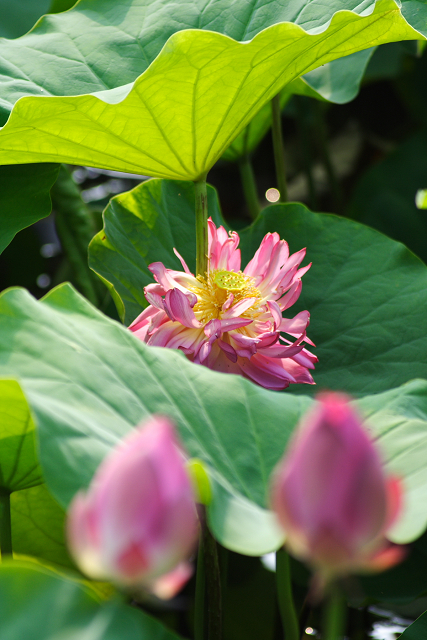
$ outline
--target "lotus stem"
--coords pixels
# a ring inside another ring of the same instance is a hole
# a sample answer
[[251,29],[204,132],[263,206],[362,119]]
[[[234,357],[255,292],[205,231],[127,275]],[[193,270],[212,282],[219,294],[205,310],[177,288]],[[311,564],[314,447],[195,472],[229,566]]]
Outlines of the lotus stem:
[[208,269],[208,228],[207,224],[208,216],[206,176],[204,176],[195,182],[195,202],[196,224],[196,275],[206,276],[205,275]]
[[282,548],[276,552],[276,571],[277,593],[279,607],[284,633],[285,640],[300,640],[300,633],[298,619],[293,598],[292,589],[291,573],[288,553]]
[[2,493],[0,496],[0,546],[2,559],[12,556],[12,545],[11,522],[10,499],[10,493]]
[[325,108],[323,104],[317,101],[311,104],[315,111],[315,133],[317,136],[317,141],[318,147],[328,178],[330,188],[334,202],[335,212],[339,212],[341,210],[342,198],[342,194],[340,185],[330,154],[325,119]]
[[302,96],[295,95],[294,97],[297,107],[296,111],[297,115],[297,123],[302,154],[303,169],[307,180],[309,207],[314,210],[317,208],[317,201],[315,184],[312,167],[312,146],[311,131],[309,125],[308,103],[307,102],[309,99]]
[[241,157],[238,163],[242,184],[244,194],[249,213],[252,220],[256,219],[260,213],[260,209],[255,178],[251,161],[249,155],[246,154]]
[[204,508],[199,510],[201,525],[199,548],[197,564],[195,610],[195,640],[222,640],[222,613],[221,580],[217,545],[207,526]]
[[205,564],[204,560],[203,537],[201,531],[200,535],[197,562],[196,585],[195,599],[194,634],[195,640],[204,640],[205,614],[205,594],[206,590],[205,585]]
[[99,283],[88,266],[88,246],[95,232],[88,208],[82,199],[79,190],[67,168],[62,165],[56,182],[51,191],[53,206],[55,213],[55,224],[64,253],[71,267],[75,281],[76,286],[86,298],[97,307],[99,302],[98,295],[95,285]]
[[286,175],[286,168],[283,141],[281,117],[280,92],[273,98],[271,103],[272,107],[272,130],[273,146],[277,185],[280,195],[279,202],[287,202],[288,198]]
[[344,632],[345,622],[345,602],[340,590],[336,584],[331,584],[327,593],[327,600],[325,605],[324,618],[324,633],[322,637],[326,640],[342,640]]

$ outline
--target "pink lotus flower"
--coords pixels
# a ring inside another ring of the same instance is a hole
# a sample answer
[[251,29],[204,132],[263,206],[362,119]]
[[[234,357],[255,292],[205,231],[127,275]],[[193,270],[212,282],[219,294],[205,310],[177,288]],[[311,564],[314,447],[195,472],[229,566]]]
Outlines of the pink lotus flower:
[[191,567],[186,560],[196,544],[198,525],[192,485],[186,470],[184,457],[177,443],[173,426],[166,418],[155,417],[125,438],[100,465],[86,493],[80,492],[75,496],[68,513],[67,532],[71,553],[84,573],[97,580],[108,580],[127,588],[149,590],[160,597],[168,598],[175,594],[191,575]]
[[304,418],[298,427],[287,452],[279,464],[273,477],[272,492],[272,505],[286,533],[286,545],[295,556],[313,565],[325,581],[337,575],[362,570],[382,570],[400,561],[404,554],[404,548],[388,543],[384,536],[400,511],[400,483],[394,478],[386,478],[379,455],[347,397],[336,393],[320,395],[319,401]]
[[[283,318],[282,313],[296,302],[301,292],[301,278],[311,265],[299,269],[306,252],[305,248],[290,256],[287,243],[276,233],[267,233],[254,257],[242,272],[238,236],[236,232],[228,234],[222,226],[217,229],[210,218],[208,223],[209,239],[208,273],[196,277],[191,273],[182,257],[175,251],[183,266],[184,272],[167,269],[159,262],[148,265],[157,283],[145,286],[145,297],[150,304],[128,328],[149,345],[181,349],[191,361],[219,371],[242,375],[269,389],[284,389],[291,383],[314,383],[308,369],[313,369],[317,358],[303,346],[304,341],[313,344],[305,334],[310,320],[308,311],[302,311],[293,318]],[[281,336],[281,331],[296,339],[294,342]]]

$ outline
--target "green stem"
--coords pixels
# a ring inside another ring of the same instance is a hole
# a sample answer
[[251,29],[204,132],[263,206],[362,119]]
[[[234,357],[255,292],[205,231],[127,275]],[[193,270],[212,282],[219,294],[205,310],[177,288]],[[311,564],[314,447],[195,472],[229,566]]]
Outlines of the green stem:
[[219,567],[221,579],[221,594],[222,600],[224,603],[226,594],[228,578],[229,554],[229,550],[222,546],[217,544],[218,553]]
[[206,176],[203,176],[202,178],[195,182],[195,202],[196,224],[196,275],[205,276],[208,270],[208,229],[207,225],[208,215],[207,197]]
[[2,560],[8,556],[12,556],[12,544],[11,525],[10,494],[8,493],[4,493],[0,495],[0,547]]
[[331,584],[327,593],[327,599],[324,612],[324,633],[322,637],[325,640],[341,640],[343,637],[345,625],[345,602],[340,590],[336,584]]
[[208,603],[208,631],[207,636],[208,640],[221,640],[222,632],[222,613],[221,590],[221,580],[218,556],[217,544],[206,525],[205,530],[205,552],[206,570]]
[[272,130],[273,146],[277,185],[280,195],[280,202],[286,202],[288,199],[286,177],[286,168],[283,141],[281,115],[280,94],[277,94],[272,100]]
[[308,187],[309,205],[311,209],[317,209],[317,203],[316,192],[312,167],[312,145],[310,119],[308,104],[309,98],[297,95],[294,96],[296,104],[297,122],[298,129],[302,150],[302,158],[303,168],[306,175]]
[[94,305],[98,306],[98,294],[94,284],[98,285],[98,281],[91,271],[88,265],[88,246],[95,232],[89,210],[81,197],[80,192],[69,171],[62,164],[57,181],[53,187],[51,193],[53,205],[55,212],[55,224],[64,253],[71,267],[76,286]]
[[195,640],[221,640],[222,634],[222,613],[221,590],[221,580],[217,545],[208,528],[204,512],[201,512],[201,537],[199,545],[198,561],[196,581],[195,616]]
[[244,155],[239,160],[239,167],[243,190],[246,202],[251,219],[255,220],[260,213],[260,209],[255,178],[252,165],[248,155]]
[[276,571],[277,593],[279,608],[281,616],[285,640],[299,640],[300,634],[298,619],[293,598],[290,566],[289,557],[284,548],[276,552]]
[[341,188],[334,168],[330,154],[325,119],[325,108],[323,104],[317,101],[313,101],[312,105],[315,110],[315,125],[318,147],[327,173],[334,204],[335,211],[339,212],[341,208],[342,196]]
[[194,633],[195,640],[204,640],[205,636],[204,632],[205,622],[205,594],[206,590],[205,585],[205,565],[204,558],[203,539],[202,530],[200,534],[197,563],[196,583],[195,602]]

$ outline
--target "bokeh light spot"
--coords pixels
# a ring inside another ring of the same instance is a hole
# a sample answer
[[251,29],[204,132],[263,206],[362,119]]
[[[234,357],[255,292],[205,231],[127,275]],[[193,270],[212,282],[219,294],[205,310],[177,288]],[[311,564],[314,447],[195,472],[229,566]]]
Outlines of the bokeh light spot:
[[275,188],[270,188],[266,191],[265,195],[266,199],[270,202],[277,202],[280,198],[280,192]]

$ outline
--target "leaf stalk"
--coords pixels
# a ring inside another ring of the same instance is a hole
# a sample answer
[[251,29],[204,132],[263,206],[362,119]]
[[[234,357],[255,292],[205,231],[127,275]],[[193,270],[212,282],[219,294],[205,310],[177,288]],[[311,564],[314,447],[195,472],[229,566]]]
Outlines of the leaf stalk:
[[206,521],[205,510],[201,508],[199,512],[201,524],[199,547],[197,564],[195,610],[195,640],[222,640],[222,613],[221,578],[217,544],[209,530]]
[[345,626],[345,602],[342,594],[337,584],[333,582],[329,587],[324,613],[324,636],[325,640],[342,640]]
[[276,552],[276,572],[277,596],[284,634],[285,640],[300,640],[300,634],[299,625],[292,592],[292,586],[289,556],[286,549],[282,548]]
[[271,100],[272,112],[272,135],[277,187],[280,194],[279,202],[288,202],[288,196],[286,176],[286,167],[283,140],[281,116],[280,93]]
[[251,161],[249,155],[246,154],[240,158],[238,163],[244,195],[251,219],[254,220],[258,217],[260,210],[255,178]]
[[88,266],[88,246],[95,232],[90,215],[90,211],[82,199],[79,190],[67,168],[62,164],[57,181],[53,187],[51,193],[53,205],[55,212],[55,224],[64,253],[71,267],[77,288],[81,291],[86,298],[96,306],[100,303],[95,284],[100,284]]
[[205,276],[208,270],[208,228],[207,224],[208,218],[207,188],[206,183],[206,175],[195,181],[195,204],[196,226],[196,275]]
[[12,556],[12,544],[11,521],[10,498],[10,492],[2,492],[0,495],[0,539],[1,559]]

